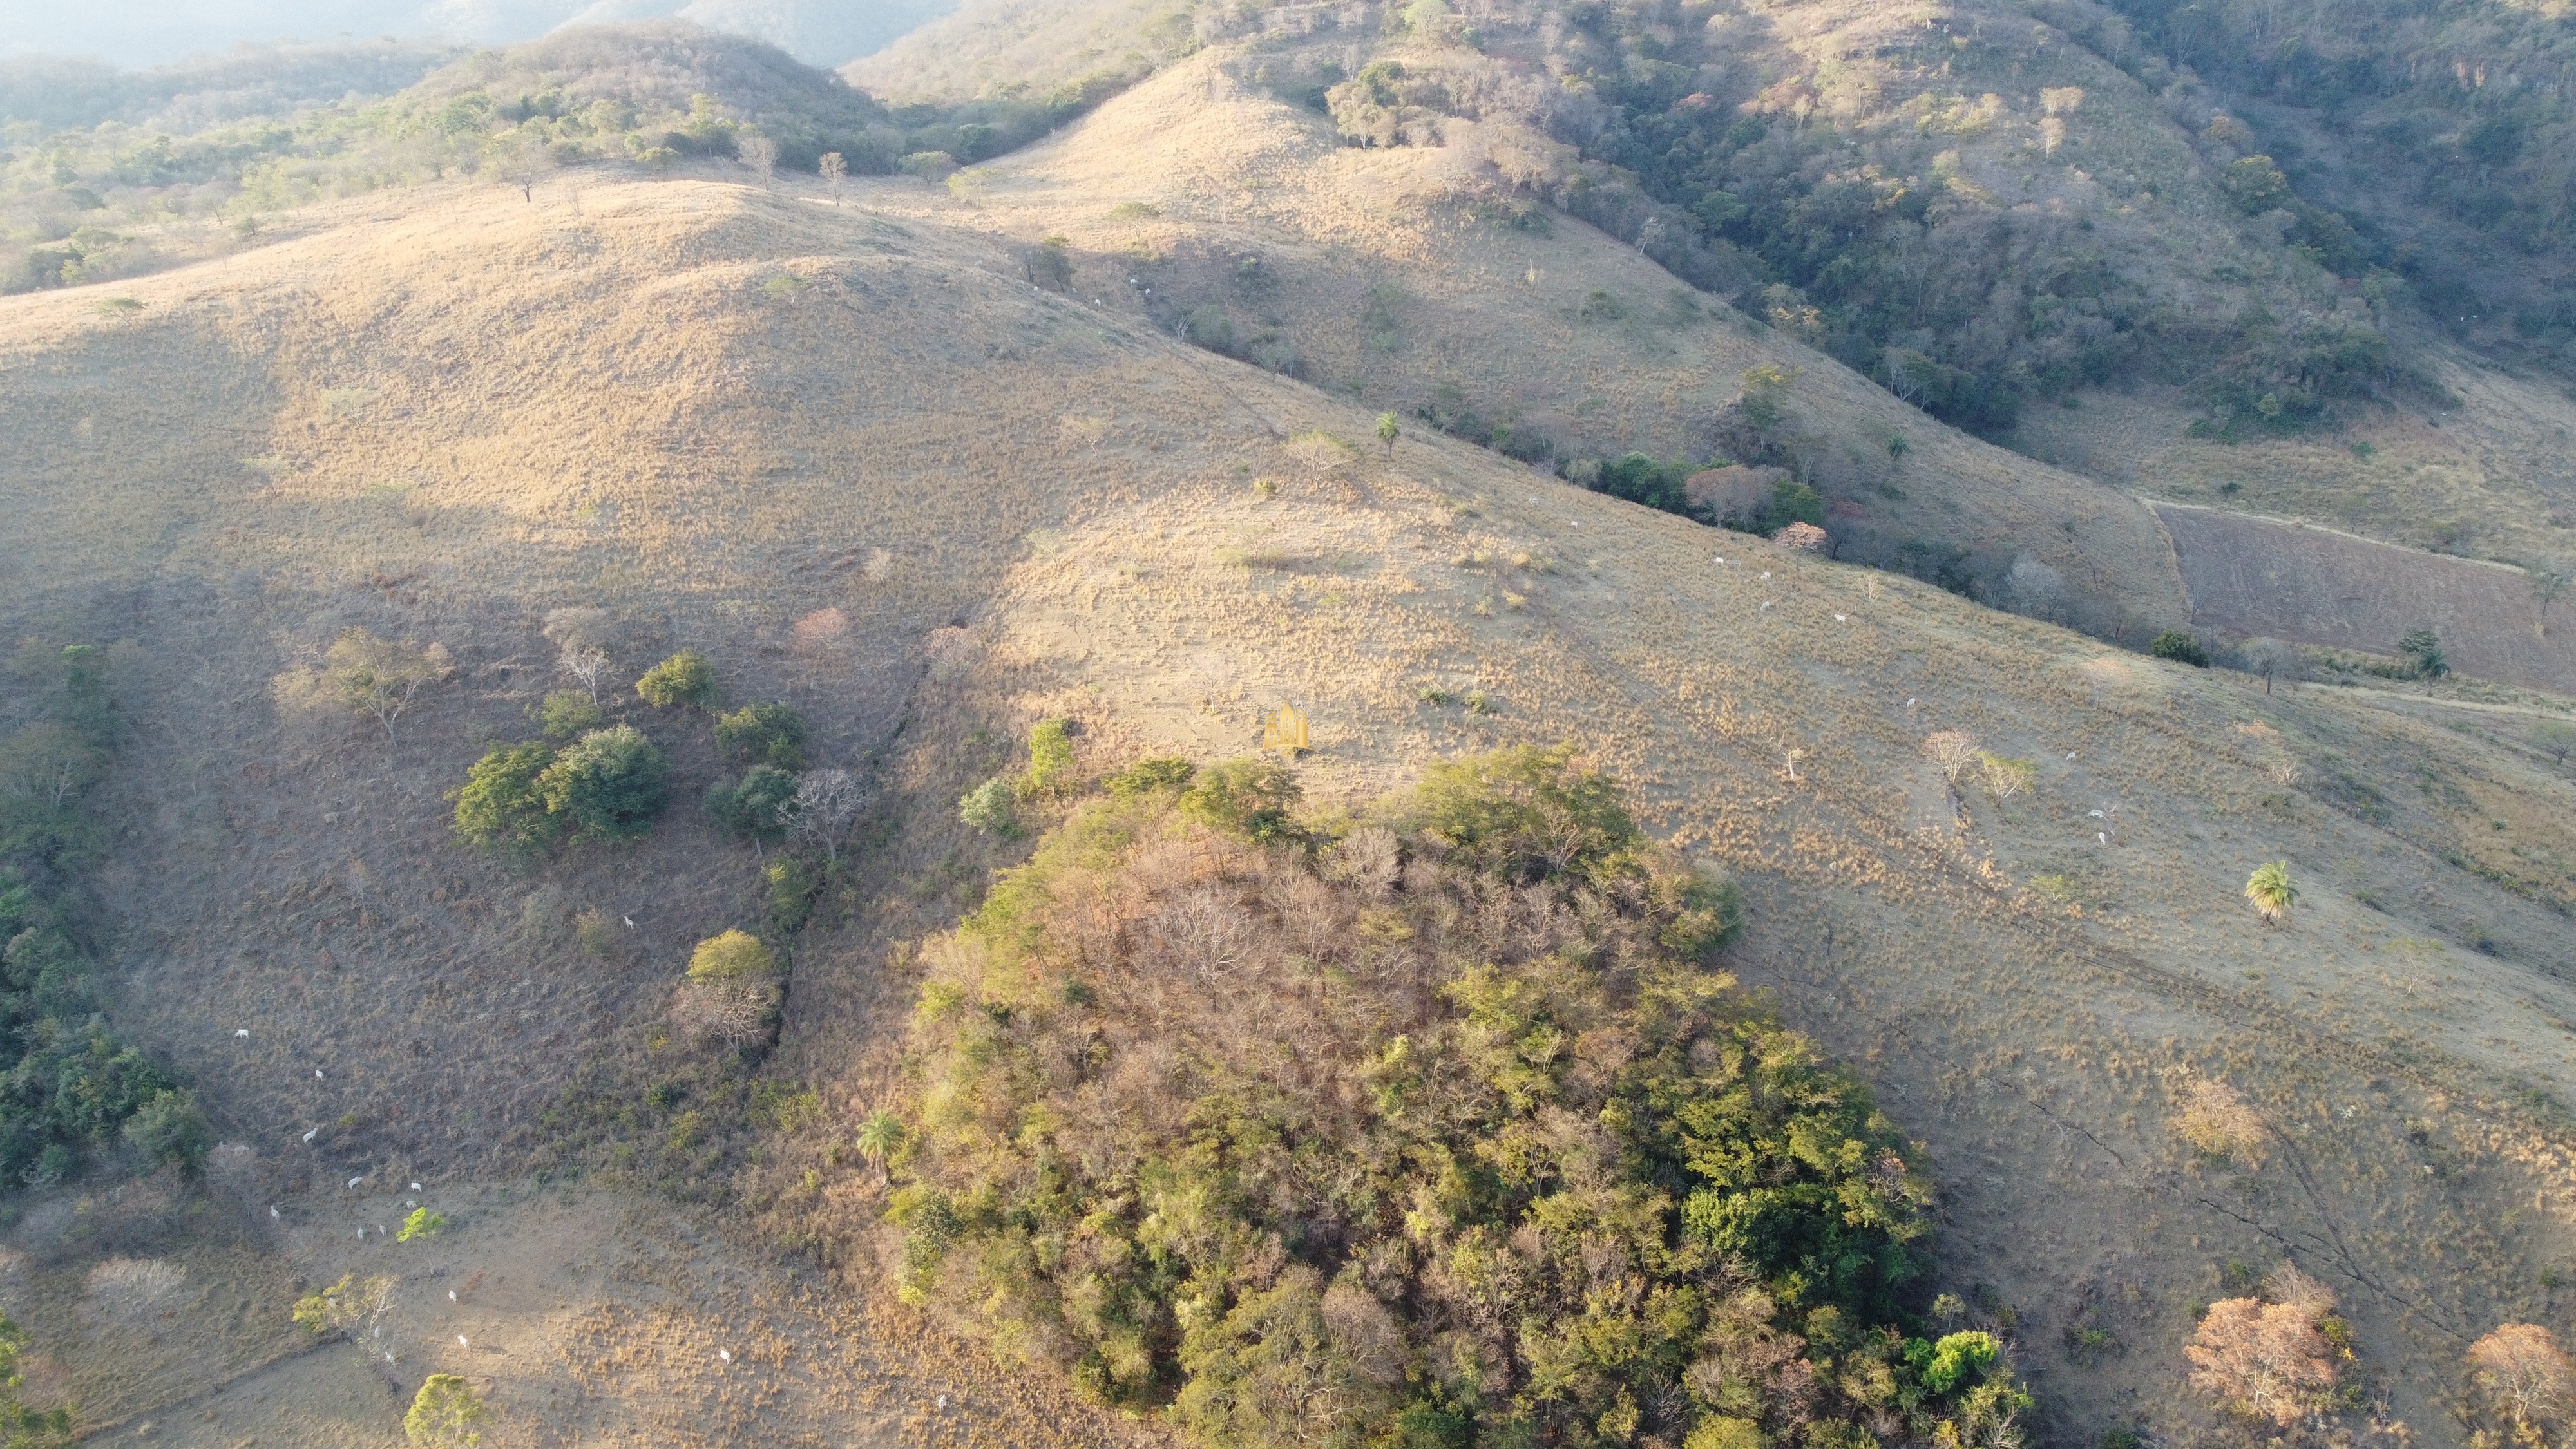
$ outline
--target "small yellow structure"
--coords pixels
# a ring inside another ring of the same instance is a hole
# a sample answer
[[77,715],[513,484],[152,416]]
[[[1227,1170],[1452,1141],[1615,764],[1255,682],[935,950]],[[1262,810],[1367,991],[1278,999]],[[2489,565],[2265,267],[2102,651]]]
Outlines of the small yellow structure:
[[1278,712],[1264,717],[1263,749],[1280,749],[1292,758],[1299,752],[1310,748],[1309,718],[1294,706],[1283,706]]

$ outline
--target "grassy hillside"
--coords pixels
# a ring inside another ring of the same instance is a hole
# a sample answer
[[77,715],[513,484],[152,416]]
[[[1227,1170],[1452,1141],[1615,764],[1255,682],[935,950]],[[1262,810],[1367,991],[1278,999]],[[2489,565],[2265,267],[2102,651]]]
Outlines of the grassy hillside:
[[[1493,174],[1490,156],[1504,141],[1464,132],[1450,148],[1357,149],[1338,145],[1328,122],[1236,80],[1245,63],[1208,58],[1173,67],[1047,142],[975,170],[912,205],[920,215],[998,231],[1026,250],[1024,274],[1201,344],[1395,413],[1405,430],[1447,430],[1604,489],[1603,468],[1643,451],[1675,480],[1712,456],[1782,466],[1823,491],[1841,556],[1909,572],[1994,602],[2139,640],[2183,618],[2162,534],[2132,499],[1947,429],[1794,339],[1687,288],[1642,255],[1583,223],[1531,207]],[[1745,414],[1746,377],[1763,368],[1785,378],[1779,416],[1765,425]]]
[[[798,945],[776,1075],[864,1101],[898,1026],[887,952],[965,901],[996,850],[955,821],[955,799],[1038,713],[1078,719],[1089,770],[1147,751],[1219,759],[1250,747],[1261,707],[1296,701],[1317,721],[1307,788],[1321,799],[1378,794],[1453,750],[1572,740],[1632,783],[1654,834],[1739,876],[1753,908],[1742,970],[1868,1077],[1941,1186],[1946,1287],[2008,1307],[2054,1426],[2180,1432],[2198,1411],[2174,1389],[2190,1302],[2287,1253],[2333,1281],[2396,1413],[2430,1435],[2461,1335],[2551,1310],[2543,1268],[2562,1257],[2559,1027],[2566,881],[2482,864],[2563,857],[2568,784],[2546,764],[2327,690],[2285,689],[2144,660],[1869,569],[1731,548],[1720,566],[1703,526],[1536,477],[1484,450],[1420,431],[1317,468],[1290,444],[1318,430],[1365,438],[1371,413],[1028,284],[1016,249],[917,217],[904,181],[838,210],[734,186],[661,182],[540,192],[440,191],[424,207],[317,215],[318,236],[135,284],[140,313],[107,319],[68,293],[6,303],[14,513],[49,551],[4,579],[11,618],[79,621],[133,638],[148,662],[118,855],[123,1028],[183,1066],[281,1190],[359,1174],[587,1161],[720,1189],[748,1142],[722,1130],[750,1085],[721,1061],[648,1045],[691,940],[759,919],[758,859],[677,807],[637,846],[580,850],[522,875],[453,844],[441,795],[557,681],[540,628],[555,608],[608,609],[623,677],[682,643],[712,656],[731,698],[785,697],[814,720],[816,755],[873,769],[890,796],[855,896]],[[300,710],[295,671],[348,625],[446,646],[458,668],[384,739],[370,723]],[[781,1221],[868,1198],[874,1180],[828,1117],[765,1149],[742,1190]],[[2264,1113],[2270,1144],[2221,1164],[2172,1137],[2177,1072],[2224,1079]],[[2011,799],[1943,782],[1921,742],[1958,728],[2034,773]],[[2236,896],[2254,863],[2283,857],[2308,894],[2289,928],[2260,928]],[[628,703],[692,790],[717,769],[701,721]],[[593,957],[571,926],[589,908],[614,927]]]

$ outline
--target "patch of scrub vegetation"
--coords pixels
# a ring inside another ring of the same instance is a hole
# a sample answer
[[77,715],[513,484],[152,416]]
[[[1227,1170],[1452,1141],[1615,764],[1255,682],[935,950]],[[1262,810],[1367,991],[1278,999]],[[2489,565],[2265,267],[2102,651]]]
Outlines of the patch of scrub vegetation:
[[0,1190],[60,1182],[93,1156],[122,1149],[143,1160],[197,1169],[214,1138],[192,1098],[167,1071],[118,1037],[107,1023],[93,978],[95,937],[101,916],[88,886],[107,837],[92,807],[114,759],[124,721],[110,690],[107,654],[89,646],[30,646],[17,665],[19,724],[0,743],[0,943],[0,1029],[16,1054],[0,1085]]
[[1698,1449],[1756,1445],[1804,1428],[1806,1442],[1857,1445],[1884,1435],[2010,1445],[2027,1399],[1996,1336],[1924,1333],[1908,1309],[1931,1192],[1866,1094],[1713,964],[1741,918],[1734,891],[1641,835],[1613,782],[1558,751],[1520,748],[1432,767],[1421,786],[1352,818],[1301,812],[1295,774],[1272,762],[1129,770],[1074,810],[955,933],[933,944],[909,1044],[921,1087],[903,1131],[884,1133],[904,1296],[983,1331],[1007,1357],[1056,1366],[1098,1401],[1162,1413],[1209,1443],[1595,1444],[1652,1437]]

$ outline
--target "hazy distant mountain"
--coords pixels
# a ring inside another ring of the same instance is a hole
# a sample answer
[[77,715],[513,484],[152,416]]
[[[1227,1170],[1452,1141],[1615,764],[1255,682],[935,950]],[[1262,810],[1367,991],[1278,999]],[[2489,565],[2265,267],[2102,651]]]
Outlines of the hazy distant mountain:
[[488,44],[527,40],[569,23],[612,23],[678,16],[713,29],[767,41],[812,64],[830,67],[873,52],[920,24],[955,8],[955,0],[592,0],[303,0],[119,0],[100,6],[31,11],[0,27],[0,54],[95,56],[127,67],[163,64],[194,53],[224,50],[238,43],[336,36],[436,36]]

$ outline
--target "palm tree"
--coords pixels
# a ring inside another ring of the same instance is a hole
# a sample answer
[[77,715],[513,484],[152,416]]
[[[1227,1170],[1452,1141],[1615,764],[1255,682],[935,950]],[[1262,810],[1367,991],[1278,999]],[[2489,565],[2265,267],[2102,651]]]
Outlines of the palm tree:
[[2267,925],[2278,924],[2287,919],[2299,893],[2291,882],[2286,860],[2262,864],[2250,876],[2244,890],[2245,897],[2251,901]]
[[881,1186],[888,1181],[887,1160],[905,1141],[906,1131],[899,1118],[889,1111],[880,1109],[864,1120],[859,1128],[856,1145],[863,1158],[876,1169]]

